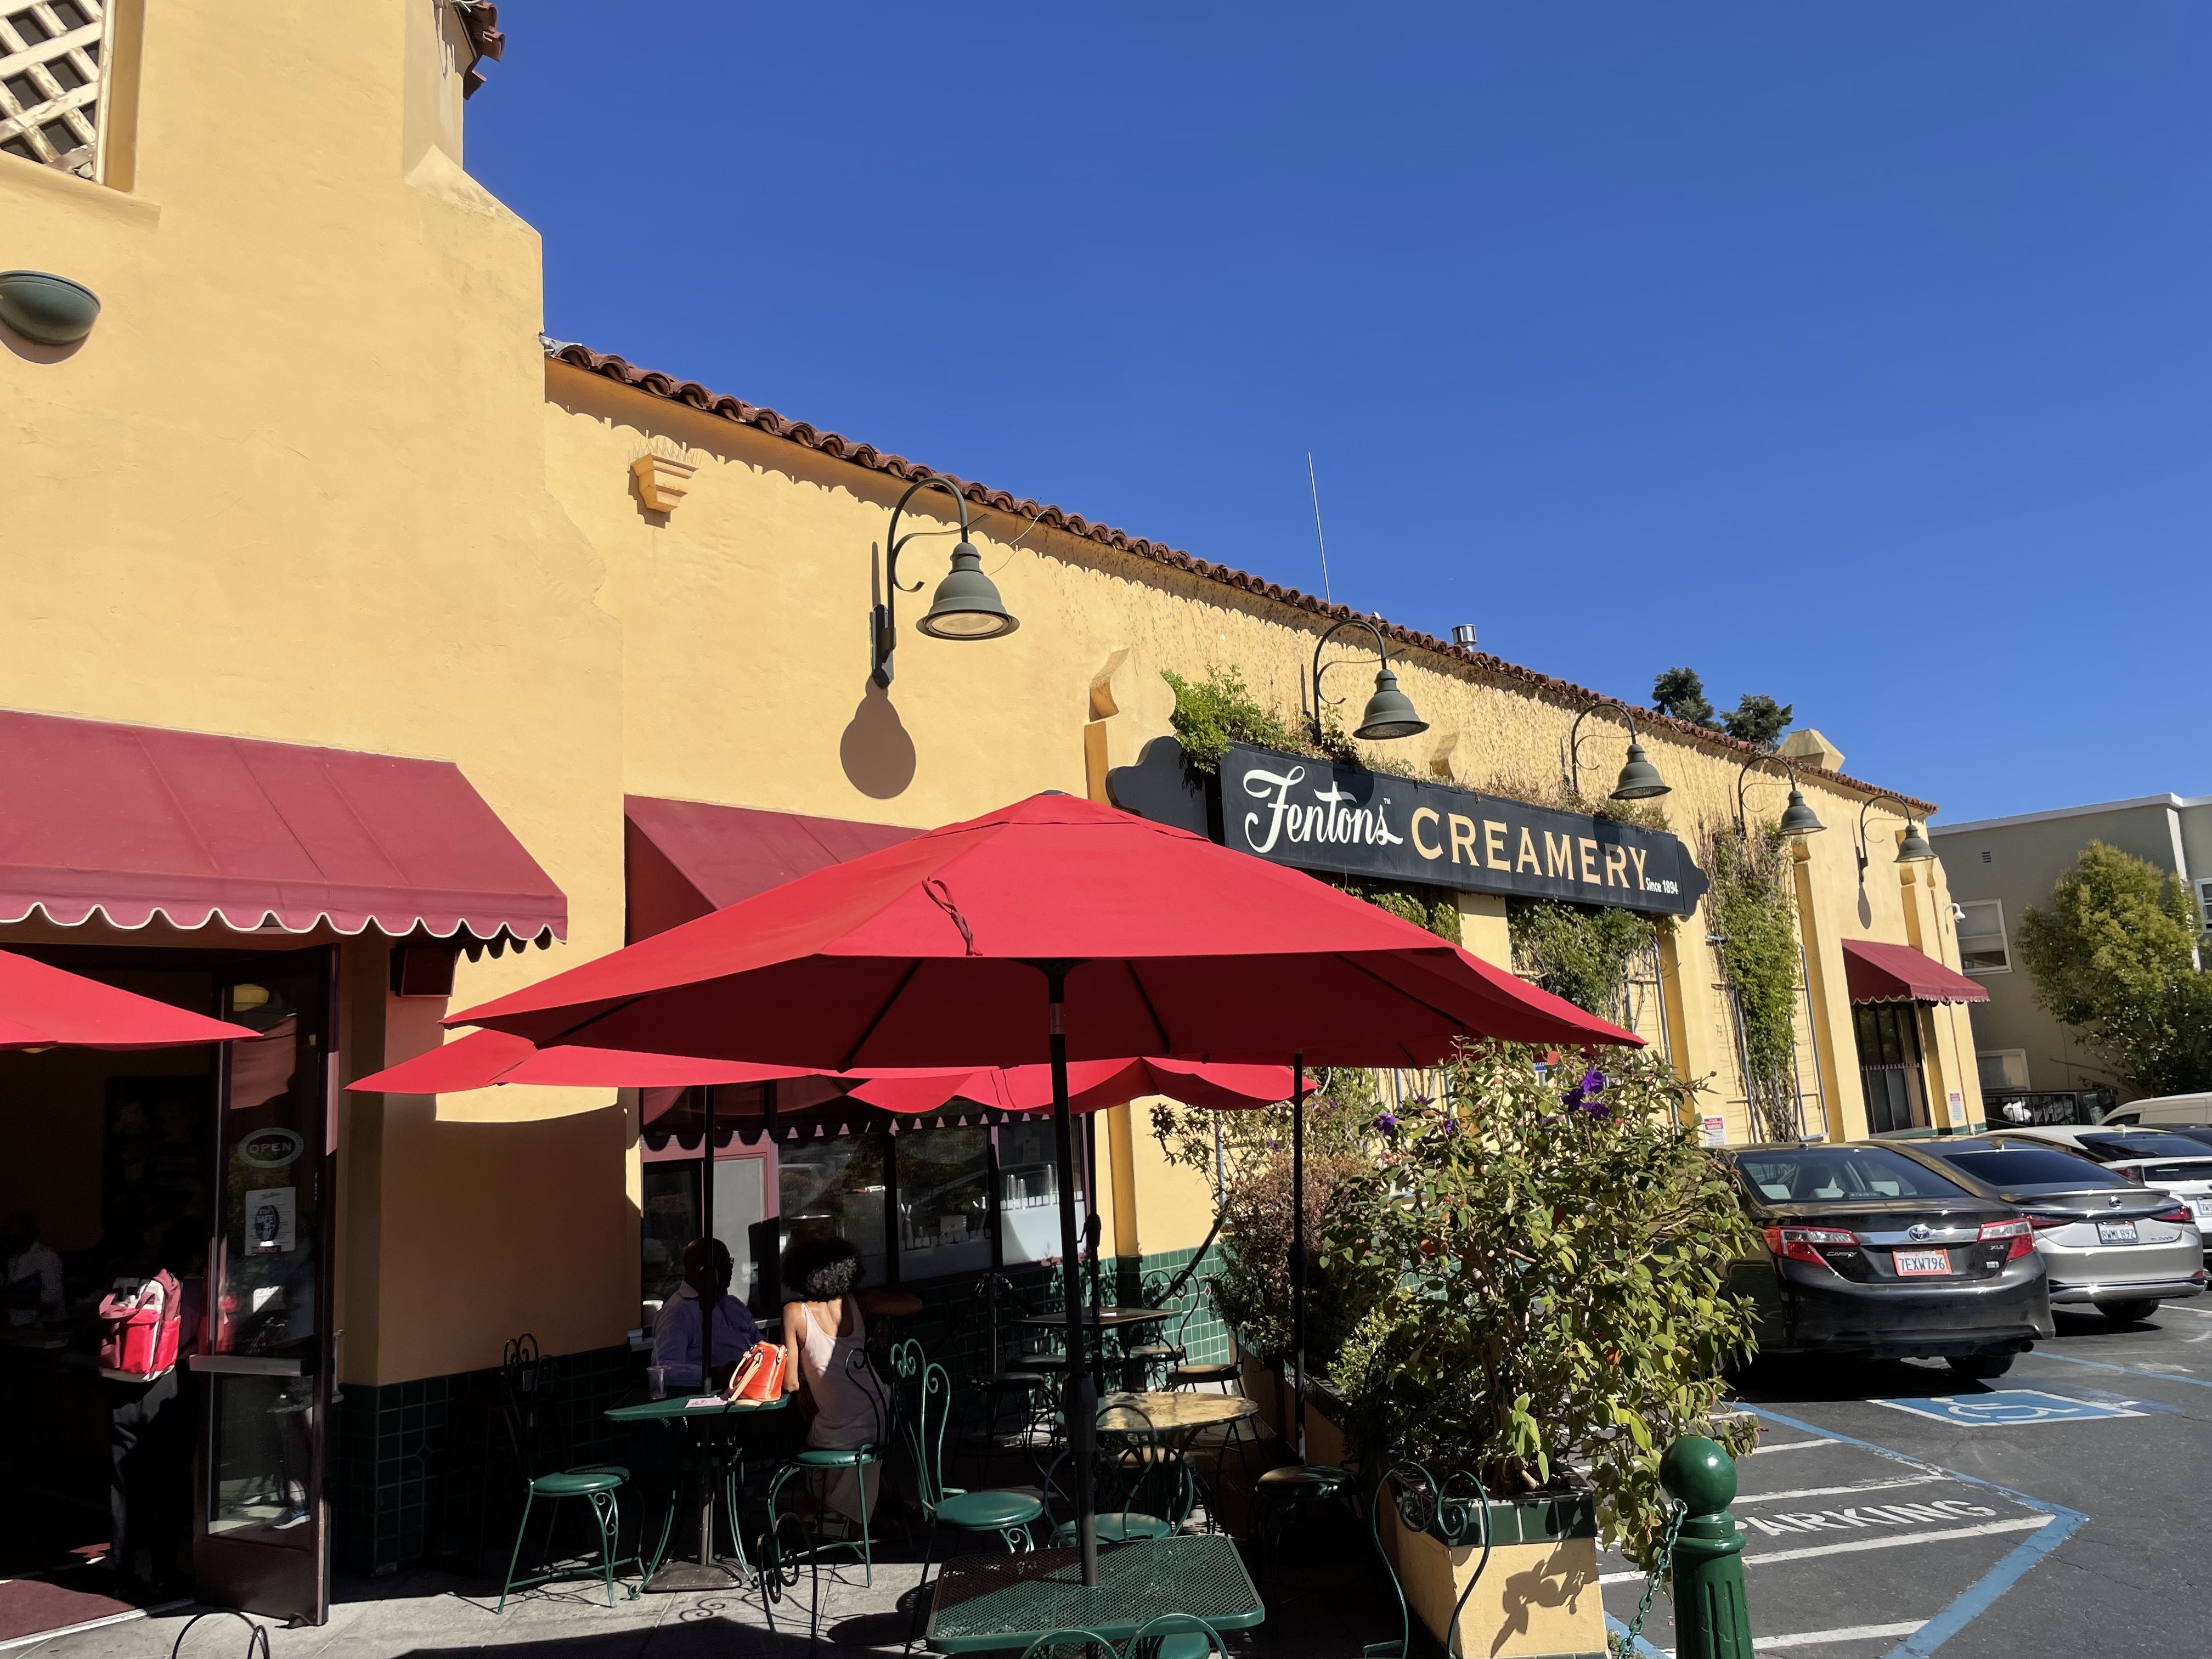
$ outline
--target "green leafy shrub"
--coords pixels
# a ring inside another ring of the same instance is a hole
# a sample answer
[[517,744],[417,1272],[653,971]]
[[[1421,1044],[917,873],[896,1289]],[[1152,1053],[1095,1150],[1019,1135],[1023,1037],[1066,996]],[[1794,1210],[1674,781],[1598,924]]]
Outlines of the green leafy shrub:
[[1649,1051],[1607,1054],[1603,1071],[1542,1066],[1540,1050],[1495,1043],[1463,1053],[1441,1097],[1401,1107],[1377,1163],[1386,1185],[1352,1224],[1338,1224],[1332,1270],[1390,1286],[1360,1318],[1335,1358],[1331,1380],[1348,1407],[1347,1431],[1364,1458],[1416,1457],[1437,1473],[1472,1474],[1497,1497],[1543,1488],[1577,1462],[1588,1467],[1605,1540],[1647,1561],[1666,1514],[1656,1468],[1666,1445],[1705,1423],[1722,1393],[1722,1367],[1751,1346],[1750,1304],[1723,1291],[1729,1263],[1756,1243],[1723,1169],[1681,1123],[1689,1091]]
[[1174,692],[1176,703],[1170,723],[1192,764],[1204,773],[1215,774],[1230,744],[1242,743],[1291,752],[1308,752],[1309,745],[1300,725],[1285,721],[1273,708],[1260,701],[1235,667],[1208,666],[1204,683],[1194,683],[1169,670],[1162,674]]
[[[1152,1130],[1170,1163],[1212,1175],[1218,1133],[1224,1211],[1217,1272],[1222,1310],[1246,1350],[1267,1363],[1281,1364],[1292,1352],[1293,1302],[1289,1266],[1291,1236],[1291,1121],[1288,1105],[1229,1113],[1162,1104],[1152,1109]],[[1324,1375],[1351,1329],[1389,1288],[1392,1276],[1387,1262],[1347,1255],[1382,1194],[1375,1152],[1376,1084],[1370,1072],[1340,1069],[1319,1073],[1306,1109],[1305,1220],[1313,1273],[1309,1284],[1307,1350],[1310,1369]]]

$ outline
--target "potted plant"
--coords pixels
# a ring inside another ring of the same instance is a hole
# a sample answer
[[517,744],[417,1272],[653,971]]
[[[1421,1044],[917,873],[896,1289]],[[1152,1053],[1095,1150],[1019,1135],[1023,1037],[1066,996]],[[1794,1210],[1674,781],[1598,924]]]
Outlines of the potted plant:
[[1601,1540],[1647,1565],[1664,1528],[1659,1456],[1675,1437],[1704,1426],[1721,1395],[1723,1365],[1750,1346],[1749,1305],[1723,1291],[1729,1263],[1753,1241],[1725,1175],[1685,1125],[1691,1093],[1656,1054],[1609,1054],[1603,1063],[1492,1043],[1463,1053],[1437,1098],[1410,1103],[1381,1123],[1387,1143],[1377,1158],[1389,1188],[1339,1253],[1394,1279],[1342,1344],[1333,1370],[1353,1448],[1373,1470],[1410,1460],[1429,1471],[1442,1491],[1487,1497],[1492,1552],[1480,1583],[1468,1589],[1481,1553],[1461,1528],[1403,1527],[1391,1510],[1382,1529],[1410,1601],[1441,1641],[1459,1607],[1456,1652],[1505,1659],[1522,1655],[1598,1652],[1606,1646],[1596,1566]]

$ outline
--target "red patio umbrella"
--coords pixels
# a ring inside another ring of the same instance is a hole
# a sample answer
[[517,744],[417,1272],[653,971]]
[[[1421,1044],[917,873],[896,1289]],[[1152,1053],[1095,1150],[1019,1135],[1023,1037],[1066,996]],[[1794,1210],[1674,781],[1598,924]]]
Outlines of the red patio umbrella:
[[752,1082],[812,1075],[810,1069],[574,1046],[539,1048],[528,1040],[501,1030],[472,1031],[423,1054],[348,1084],[349,1091],[417,1094],[461,1092],[501,1085],[652,1088]]
[[85,1047],[111,1049],[146,1048],[256,1037],[262,1034],[240,1025],[220,1021],[9,951],[0,951],[0,1049],[37,1049],[52,1047]]
[[[1314,878],[1087,800],[1047,793],[808,875],[459,1015],[448,1024],[489,1025],[546,1044],[574,1042],[847,1071],[860,1066],[1050,1064],[1070,1355],[1083,1352],[1069,1109],[1068,1061],[1149,1054],[1184,1060],[1355,1066],[1434,1065],[1466,1038],[1636,1044],[1637,1037]],[[1097,1583],[1096,1537],[1087,1481],[1091,1421],[1085,1368],[1071,1364],[1067,1419],[1074,1444],[1084,1582]]]

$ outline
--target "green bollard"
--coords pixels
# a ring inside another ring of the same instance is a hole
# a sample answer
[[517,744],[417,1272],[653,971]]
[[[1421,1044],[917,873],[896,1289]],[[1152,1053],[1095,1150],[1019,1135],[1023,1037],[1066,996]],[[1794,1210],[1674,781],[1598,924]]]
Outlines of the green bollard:
[[1705,1437],[1692,1435],[1677,1439],[1664,1454],[1660,1469],[1661,1482],[1687,1511],[1673,1551],[1671,1583],[1678,1659],[1754,1659],[1741,1556],[1744,1544],[1728,1506],[1737,1491],[1734,1461],[1723,1447]]

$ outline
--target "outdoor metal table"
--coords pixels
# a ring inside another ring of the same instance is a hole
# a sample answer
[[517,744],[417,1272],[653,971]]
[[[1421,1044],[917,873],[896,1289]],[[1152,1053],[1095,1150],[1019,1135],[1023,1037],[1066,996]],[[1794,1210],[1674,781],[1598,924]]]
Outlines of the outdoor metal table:
[[[1099,1392],[1104,1391],[1103,1334],[1163,1322],[1176,1316],[1173,1310],[1133,1306],[1109,1305],[1081,1310],[1079,1323],[1090,1340],[1093,1381]],[[1025,1315],[1016,1322],[1029,1327],[1064,1331],[1066,1322],[1064,1312]]]
[[924,1641],[933,1651],[959,1653],[1024,1648],[1039,1634],[1058,1628],[1081,1628],[1123,1641],[1152,1620],[1170,1613],[1195,1615],[1218,1631],[1249,1629],[1263,1622],[1265,1608],[1232,1540],[1217,1534],[1176,1536],[1100,1547],[1098,1586],[1082,1586],[1079,1551],[1060,1547],[1023,1554],[966,1556],[947,1562],[935,1587]]
[[[1258,1403],[1242,1395],[1162,1391],[1110,1393],[1099,1401],[1102,1413],[1118,1407],[1142,1412],[1159,1437],[1181,1450],[1205,1428],[1239,1422],[1258,1415]],[[1114,1433],[1112,1424],[1101,1422],[1099,1433]]]
[[617,1422],[657,1422],[684,1426],[694,1442],[700,1534],[695,1559],[665,1562],[641,1588],[647,1593],[676,1593],[726,1589],[733,1582],[750,1582],[753,1571],[741,1554],[734,1562],[714,1554],[716,1490],[728,1447],[760,1417],[782,1413],[791,1397],[788,1394],[769,1401],[727,1403],[717,1395],[701,1394],[617,1406],[606,1410],[605,1417]]

